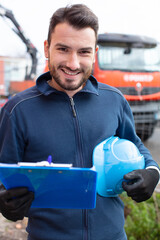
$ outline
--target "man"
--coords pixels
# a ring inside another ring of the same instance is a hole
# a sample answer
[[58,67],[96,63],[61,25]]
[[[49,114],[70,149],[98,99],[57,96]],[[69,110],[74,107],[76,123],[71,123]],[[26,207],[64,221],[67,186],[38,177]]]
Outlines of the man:
[[[126,175],[124,179],[130,179],[135,181],[130,185],[124,182],[123,187],[132,198],[138,202],[148,199],[152,194],[159,179],[158,165],[153,160],[150,154],[135,133],[133,118],[130,108],[127,102],[120,92],[116,89],[106,85],[97,82],[95,78],[91,75],[92,68],[97,50],[96,44],[98,27],[98,21],[96,16],[84,5],[78,4],[69,7],[58,9],[53,15],[50,22],[48,37],[44,44],[45,55],[48,60],[49,68],[49,72],[42,75],[37,79],[36,86],[23,92],[18,94],[9,101],[3,109],[0,120],[0,162],[11,163],[15,163],[21,161],[35,162],[47,159],[48,155],[52,155],[55,163],[72,163],[74,167],[86,167],[88,168],[92,166],[92,153],[95,146],[103,140],[111,136],[115,135],[122,138],[131,140],[139,149],[144,156],[146,169],[134,171]],[[96,208],[88,210],[84,209],[43,209],[29,208],[33,199],[33,193],[28,192],[26,188],[16,188],[7,191],[2,184],[0,194],[0,208],[3,215],[7,218],[14,221],[21,219],[27,215],[29,219],[27,230],[29,240],[83,240],[125,240],[123,204],[119,197],[109,198],[104,198],[97,195]]]

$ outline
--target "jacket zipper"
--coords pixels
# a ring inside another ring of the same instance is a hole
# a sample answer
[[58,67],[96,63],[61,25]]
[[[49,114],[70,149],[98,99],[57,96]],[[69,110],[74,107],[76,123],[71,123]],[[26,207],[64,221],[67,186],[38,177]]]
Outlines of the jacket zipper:
[[[80,156],[80,166],[83,167],[84,167],[83,158],[82,153],[81,155],[82,150],[81,141],[80,135],[78,122],[77,118],[77,114],[76,113],[74,100],[71,96],[70,99],[70,100],[73,116],[75,118],[76,126],[76,131],[78,139],[79,152]],[[88,239],[88,213],[87,209],[83,209],[85,210],[82,210],[82,214],[84,221],[84,234],[83,239],[86,240]]]
[[82,153],[82,150],[81,139],[79,125],[76,112],[75,106],[74,99],[70,97],[70,101],[73,115],[75,122],[75,127],[77,139],[78,144],[79,156],[79,167],[82,167],[83,169],[84,165]]
[[84,209],[84,240],[88,240],[88,210],[86,209]]
[[70,97],[70,101],[73,115],[76,119],[76,117],[75,104],[73,99],[74,98]]

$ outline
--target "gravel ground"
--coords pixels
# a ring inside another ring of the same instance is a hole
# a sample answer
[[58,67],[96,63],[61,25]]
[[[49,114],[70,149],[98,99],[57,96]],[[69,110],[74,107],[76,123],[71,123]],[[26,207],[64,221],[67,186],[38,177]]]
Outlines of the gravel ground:
[[0,214],[0,240],[27,240],[27,234],[25,229],[27,224],[27,218],[21,221],[13,222],[6,219]]

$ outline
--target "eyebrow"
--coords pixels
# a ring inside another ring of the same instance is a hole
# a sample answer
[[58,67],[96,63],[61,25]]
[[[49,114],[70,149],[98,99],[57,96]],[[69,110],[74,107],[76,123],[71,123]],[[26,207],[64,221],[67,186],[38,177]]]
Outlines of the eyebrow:
[[[72,48],[64,44],[58,43],[54,46],[58,47],[62,47],[70,49]],[[87,51],[91,51],[94,49],[91,47],[87,47],[78,49],[79,50]]]
[[61,47],[70,48],[70,47],[64,44],[58,43],[54,46],[59,47]]
[[85,48],[81,48],[78,50],[88,51],[92,51],[94,49],[91,47],[87,47]]

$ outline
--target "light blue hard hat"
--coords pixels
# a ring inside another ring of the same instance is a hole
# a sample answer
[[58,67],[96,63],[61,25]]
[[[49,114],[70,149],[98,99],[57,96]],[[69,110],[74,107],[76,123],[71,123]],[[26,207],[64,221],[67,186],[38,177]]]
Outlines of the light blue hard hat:
[[111,137],[101,142],[101,143],[96,146],[93,152],[93,165],[98,173],[97,184],[97,193],[104,197],[114,197],[123,192],[122,181],[126,181],[123,178],[124,175],[134,170],[139,169],[143,169],[145,166],[144,157],[139,151],[135,144],[128,140],[117,138],[119,137]]

